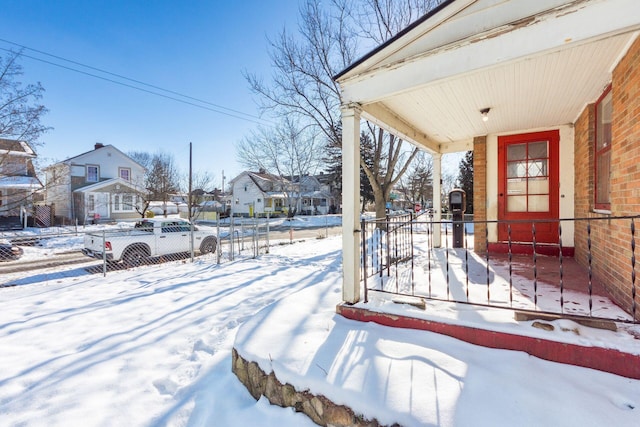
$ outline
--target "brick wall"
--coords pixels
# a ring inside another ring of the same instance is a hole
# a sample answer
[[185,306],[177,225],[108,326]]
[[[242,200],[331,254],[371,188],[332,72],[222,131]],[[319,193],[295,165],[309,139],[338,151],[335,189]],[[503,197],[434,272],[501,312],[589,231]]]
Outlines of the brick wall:
[[[589,224],[579,221],[576,225],[575,237],[576,259],[583,265],[588,266],[588,247],[591,246],[591,265],[594,275],[603,282],[616,301],[625,309],[631,307],[632,284],[631,277],[631,237],[630,220],[608,219],[612,216],[640,215],[640,40],[638,38],[612,73],[612,93],[613,115],[611,157],[611,215],[593,212],[594,206],[594,142],[595,106],[590,104],[575,123],[575,215],[579,218],[595,218]],[[636,304],[640,304],[640,297],[636,296]],[[640,225],[636,220],[636,227]]]
[[[486,136],[474,137],[473,168],[474,166],[473,191],[474,221],[485,221],[487,218],[486,184],[487,164],[487,159]],[[486,224],[478,224],[476,223],[474,227],[474,250],[476,253],[483,254],[486,252]]]

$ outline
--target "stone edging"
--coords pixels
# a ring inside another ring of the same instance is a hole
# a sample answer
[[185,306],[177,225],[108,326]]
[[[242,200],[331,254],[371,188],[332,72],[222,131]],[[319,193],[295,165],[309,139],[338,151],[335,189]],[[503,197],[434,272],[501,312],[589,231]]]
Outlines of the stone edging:
[[[291,384],[283,384],[278,380],[273,372],[267,374],[260,368],[256,362],[249,362],[242,358],[234,348],[232,352],[232,371],[257,401],[262,395],[267,398],[271,404],[283,407],[291,407],[297,412],[301,412],[308,416],[315,423],[322,426],[347,427],[382,427],[376,419],[369,420],[360,415],[356,415],[351,408],[342,405],[338,405],[321,395],[315,395],[307,391],[297,391]],[[391,427],[400,427],[397,423]]]

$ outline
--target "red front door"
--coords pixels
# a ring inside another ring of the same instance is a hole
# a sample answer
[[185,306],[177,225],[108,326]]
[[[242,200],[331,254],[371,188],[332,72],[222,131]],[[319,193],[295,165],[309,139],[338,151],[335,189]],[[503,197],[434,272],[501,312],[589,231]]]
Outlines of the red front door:
[[[558,130],[498,137],[498,220],[518,221],[511,223],[511,242],[533,242],[533,223],[527,220],[557,220],[559,216],[559,132]],[[544,222],[535,222],[535,241],[541,243],[558,243],[558,221],[546,221]],[[509,240],[507,223],[500,223],[498,229],[498,237],[501,242]]]

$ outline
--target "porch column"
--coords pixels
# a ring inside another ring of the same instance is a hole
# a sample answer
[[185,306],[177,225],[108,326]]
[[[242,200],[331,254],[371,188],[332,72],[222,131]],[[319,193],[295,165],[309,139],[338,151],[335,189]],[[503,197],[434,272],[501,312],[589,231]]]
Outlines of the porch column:
[[[433,203],[434,221],[437,222],[441,221],[441,191],[442,183],[441,170],[442,154],[436,153],[432,154],[433,162]],[[434,224],[433,233],[433,246],[437,248],[441,247],[441,223]]]
[[[473,221],[487,221],[487,150],[486,143],[487,137],[486,136],[475,137],[473,142],[474,146],[473,153]],[[486,251],[486,229],[488,225],[485,223],[474,223],[474,251],[479,254],[484,254]]]
[[342,246],[343,268],[343,301],[352,304],[357,303],[360,298],[360,210],[360,119],[361,109],[356,105],[345,105],[341,107],[342,117]]

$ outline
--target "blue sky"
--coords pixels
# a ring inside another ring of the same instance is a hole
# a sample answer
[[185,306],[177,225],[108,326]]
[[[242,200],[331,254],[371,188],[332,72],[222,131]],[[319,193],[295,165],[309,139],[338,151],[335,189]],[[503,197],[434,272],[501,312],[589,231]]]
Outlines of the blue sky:
[[[13,43],[183,94],[254,116],[260,115],[243,74],[245,70],[269,77],[270,73],[266,36],[273,37],[285,26],[295,31],[298,17],[298,0],[187,1],[25,0],[0,0],[0,49],[18,49]],[[183,170],[187,171],[189,142],[193,143],[193,170],[208,170],[215,175],[216,187],[221,184],[222,170],[229,180],[242,169],[236,161],[235,143],[256,127],[255,123],[149,94],[28,58],[20,61],[25,71],[23,80],[27,83],[40,81],[46,90],[42,102],[50,111],[42,121],[54,129],[41,138],[45,145],[38,151],[44,165],[91,150],[96,142],[113,145],[125,152],[133,150],[172,153]],[[158,90],[100,73],[26,49],[24,54],[152,90]]]

